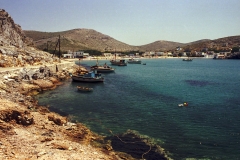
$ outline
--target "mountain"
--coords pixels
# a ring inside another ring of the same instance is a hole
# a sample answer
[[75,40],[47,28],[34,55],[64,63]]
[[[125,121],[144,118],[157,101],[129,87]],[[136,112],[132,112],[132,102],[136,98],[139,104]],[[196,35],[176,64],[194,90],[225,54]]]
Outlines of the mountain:
[[213,40],[209,40],[207,39],[194,42],[188,43],[183,46],[184,50],[201,51],[205,49],[209,50],[218,51],[229,51],[234,47],[239,47],[240,45],[240,36],[228,36],[230,37],[226,37]]
[[30,31],[24,30],[25,35],[33,40],[35,47],[42,50],[46,49],[51,50],[55,50],[58,39],[60,34],[61,44],[60,42],[61,47],[61,51],[66,51],[70,50],[74,51],[83,50],[95,50],[103,52],[125,52],[134,51],[138,52],[155,51],[174,51],[177,47],[181,47],[186,51],[201,51],[205,49],[220,51],[228,50],[233,47],[237,47],[240,46],[240,36],[236,36],[226,37],[214,40],[206,39],[196,41],[188,43],[183,43],[167,41],[158,41],[144,45],[140,46],[133,46],[119,41],[109,36],[96,31],[91,29],[74,29],[66,31],[58,32],[52,32]]
[[24,31],[26,35],[26,36],[31,37],[34,41],[35,45],[37,48],[42,49],[46,48],[48,41],[49,47],[50,49],[54,50],[58,39],[60,34],[60,40],[61,50],[67,51],[68,50],[75,50],[73,51],[82,50],[96,50],[104,52],[107,51],[124,51],[137,50],[137,47],[126,44],[122,42],[118,41],[107,35],[105,35],[101,33],[91,29],[74,29],[72,30],[60,32],[50,32],[28,31]]
[[142,51],[165,51],[172,50],[179,46],[183,46],[185,44],[176,42],[164,41],[157,41],[149,44],[148,44],[140,46],[139,45],[139,50]]
[[96,31],[91,29],[75,29],[66,31],[58,32],[47,32],[33,31],[29,31],[25,30],[24,33],[25,31],[26,36],[32,38],[34,41],[35,46],[40,49],[44,49],[47,48],[47,42],[48,44],[48,49],[50,50],[54,50],[56,46],[59,36],[60,34],[61,42],[61,50],[65,51],[72,50],[76,51],[79,50],[97,50],[103,52],[118,52],[137,51],[141,52],[150,51],[164,51],[169,50],[176,47],[180,45],[182,45],[182,43],[171,42],[167,41],[159,41],[145,45],[141,46],[133,46],[119,41],[109,36]]

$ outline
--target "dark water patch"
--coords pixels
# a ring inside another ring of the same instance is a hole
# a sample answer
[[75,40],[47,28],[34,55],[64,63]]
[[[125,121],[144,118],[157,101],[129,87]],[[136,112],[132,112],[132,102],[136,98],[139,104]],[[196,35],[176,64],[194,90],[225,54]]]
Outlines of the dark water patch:
[[129,130],[125,133],[109,137],[108,137],[104,140],[109,140],[111,141],[111,145],[115,151],[122,152],[129,154],[134,158],[138,159],[157,160],[168,160],[167,155],[161,147],[153,143],[149,138],[142,136],[136,132]]
[[196,86],[203,87],[209,85],[213,85],[214,83],[213,82],[198,80],[186,80],[184,81],[192,86]]

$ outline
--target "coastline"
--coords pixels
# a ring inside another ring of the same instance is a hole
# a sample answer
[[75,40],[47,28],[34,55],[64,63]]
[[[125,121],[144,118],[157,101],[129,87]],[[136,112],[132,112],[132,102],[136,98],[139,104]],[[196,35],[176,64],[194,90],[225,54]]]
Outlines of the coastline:
[[[50,112],[47,106],[39,106],[38,102],[31,96],[47,90],[52,90],[69,78],[69,72],[70,70],[74,72],[74,63],[75,59],[71,60],[64,60],[60,63],[50,64],[35,66],[0,68],[0,74],[2,78],[0,81],[0,134],[1,139],[0,142],[0,157],[7,159],[67,159],[71,156],[71,159],[103,159],[110,160],[127,159],[132,160],[136,159],[129,154],[127,149],[124,154],[123,152],[114,151],[110,141],[119,141],[115,143],[122,143],[122,139],[126,137],[119,135],[112,135],[112,137],[103,137],[93,132],[81,123],[72,123],[69,116],[65,117],[53,112]],[[145,144],[146,146],[154,149],[158,148],[160,153],[158,156],[165,159],[169,159],[164,150],[152,144]],[[33,76],[39,70],[43,70],[43,73],[38,75],[38,79],[26,79],[24,78]],[[138,156],[142,156],[150,151],[141,154]],[[132,135],[133,133],[129,131],[128,135]],[[65,63],[69,63],[67,68]],[[55,66],[59,66],[57,71]]]
[[[37,101],[35,101],[32,95],[47,90],[55,88],[66,79],[69,78],[68,70],[72,68],[59,67],[58,73],[54,76],[48,77],[43,77],[42,79],[32,80],[21,79],[19,75],[24,67],[12,67],[8,68],[0,68],[0,73],[2,78],[0,81],[0,129],[0,149],[1,147],[0,156],[4,159],[67,159],[71,156],[71,159],[120,159],[113,151],[109,151],[103,147],[95,147],[91,145],[96,139],[100,139],[101,137],[91,131],[81,123],[72,123],[68,117],[63,117],[56,113],[50,112],[47,107],[39,106]],[[28,66],[27,68],[29,72],[45,67],[44,69],[47,70],[50,68],[40,65],[38,66]],[[49,66],[53,65],[64,66],[65,60],[63,63],[51,64]]]
[[[143,60],[160,59],[184,59],[189,57],[171,57],[163,56],[161,57],[143,57],[135,58],[136,59]],[[96,58],[81,58],[80,62],[81,61],[85,61],[87,60],[89,61],[104,60],[111,60],[115,58],[113,57],[104,57],[100,56]],[[79,60],[79,58],[66,58],[63,60],[70,62],[80,61]],[[213,59],[210,57],[211,58],[203,57],[190,57],[193,59]],[[127,60],[131,58],[130,57],[126,58],[122,58],[118,57],[115,59],[123,59]]]

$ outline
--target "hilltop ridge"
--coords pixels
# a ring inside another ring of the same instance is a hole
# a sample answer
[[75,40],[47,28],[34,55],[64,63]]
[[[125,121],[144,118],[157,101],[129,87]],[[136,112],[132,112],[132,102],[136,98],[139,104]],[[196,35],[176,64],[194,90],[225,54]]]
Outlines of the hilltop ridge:
[[92,29],[73,29],[71,30],[59,32],[47,32],[33,31],[29,31],[25,30],[25,35],[33,39],[36,47],[40,49],[42,49],[46,48],[47,44],[48,41],[49,43],[49,48],[53,49],[57,41],[59,35],[61,35],[62,47],[61,45],[62,50],[66,50],[64,51],[71,50],[97,50],[103,52],[113,52],[117,51],[120,52],[135,51],[144,52],[147,50],[163,50],[165,51],[171,49],[180,45],[182,45],[182,43],[173,42],[167,41],[157,41],[146,45],[138,46],[129,45],[120,41],[117,40],[109,36],[96,31]]
[[79,50],[95,50],[103,52],[121,52],[136,51],[140,52],[155,51],[168,51],[175,50],[177,46],[185,49],[189,49],[193,50],[200,51],[204,48],[226,49],[226,44],[228,48],[240,46],[240,36],[234,36],[226,37],[214,40],[206,39],[199,40],[194,42],[184,43],[168,41],[161,40],[150,43],[145,45],[137,46],[130,45],[123,42],[117,40],[108,35],[98,32],[92,29],[82,29],[74,29],[65,31],[57,32],[49,32],[33,31],[29,31],[25,30],[24,32],[26,36],[32,38],[34,43],[36,47],[42,50],[46,48],[48,44],[49,49],[53,50],[57,42],[58,36],[61,35],[61,50],[65,51],[72,50],[76,51]]

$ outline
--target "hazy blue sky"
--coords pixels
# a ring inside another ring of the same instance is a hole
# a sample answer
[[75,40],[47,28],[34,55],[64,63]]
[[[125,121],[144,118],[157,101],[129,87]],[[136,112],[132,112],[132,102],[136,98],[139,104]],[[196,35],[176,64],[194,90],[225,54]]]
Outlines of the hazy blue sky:
[[97,31],[110,36],[122,42],[132,45],[142,45],[154,42],[154,41],[163,40],[186,43],[202,39],[215,39],[229,36],[240,35],[240,0],[0,0],[0,8],[4,9],[9,13],[16,23],[20,25],[23,30],[31,30],[53,32],[69,30],[79,28],[93,29]]

